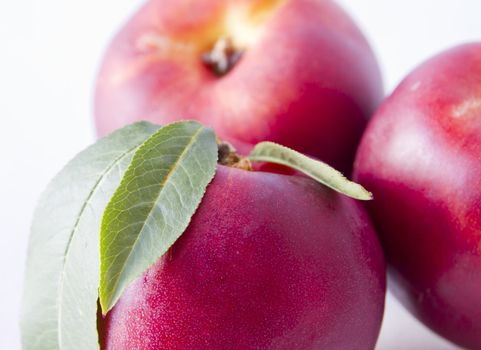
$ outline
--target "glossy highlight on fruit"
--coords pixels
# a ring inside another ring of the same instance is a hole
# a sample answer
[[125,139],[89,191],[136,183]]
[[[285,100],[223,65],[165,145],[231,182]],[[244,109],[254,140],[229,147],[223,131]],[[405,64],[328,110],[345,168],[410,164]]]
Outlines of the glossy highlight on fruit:
[[348,174],[351,168],[357,145],[368,119],[383,97],[382,83],[377,62],[365,38],[347,14],[330,0],[150,0],[129,21],[113,40],[106,54],[98,79],[95,98],[96,127],[99,135],[104,135],[117,128],[138,120],[146,120],[163,125],[180,119],[195,119],[214,128],[220,138],[233,142],[238,141],[251,145],[264,141],[273,141],[318,158]]
[[407,77],[383,104],[370,123],[360,145],[355,165],[355,179],[374,193],[374,201],[367,204],[378,232],[391,268],[394,292],[413,314],[432,329],[453,342],[472,349],[481,349],[481,42],[455,47],[427,61]]
[[188,228],[167,253],[143,275],[130,285],[114,307],[100,323],[102,349],[128,350],[182,349],[373,349],[379,332],[384,306],[385,280],[384,262],[381,249],[366,213],[359,202],[337,193],[307,178],[218,166],[218,170]]

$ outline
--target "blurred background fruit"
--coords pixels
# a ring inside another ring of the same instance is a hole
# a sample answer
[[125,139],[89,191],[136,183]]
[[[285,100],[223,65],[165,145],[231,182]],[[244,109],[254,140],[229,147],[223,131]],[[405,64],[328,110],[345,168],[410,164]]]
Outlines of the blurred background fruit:
[[387,259],[392,267],[392,290],[413,314],[435,331],[458,344],[474,349],[481,349],[481,42],[455,48],[437,55],[414,70],[385,101],[370,123],[359,148],[355,166],[355,178],[373,193],[375,200],[367,204],[381,238]]
[[237,0],[233,1],[215,0],[150,0],[128,22],[115,37],[106,54],[97,83],[95,110],[97,131],[101,136],[117,128],[141,119],[163,124],[182,119],[195,119],[213,127],[221,138],[251,144],[266,140],[276,142],[318,158],[346,173],[350,172],[358,142],[368,120],[384,96],[379,68],[370,46],[356,25],[342,9],[329,0]]

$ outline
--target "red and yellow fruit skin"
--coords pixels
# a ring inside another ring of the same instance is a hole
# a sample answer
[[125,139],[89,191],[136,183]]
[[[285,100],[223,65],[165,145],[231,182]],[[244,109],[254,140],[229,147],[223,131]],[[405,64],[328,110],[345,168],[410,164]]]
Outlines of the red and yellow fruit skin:
[[374,349],[383,314],[385,289],[385,267],[381,249],[366,213],[358,202],[330,190],[307,178],[260,172],[252,172],[220,166],[188,228],[167,254],[132,284],[100,325],[103,349],[127,350],[182,349],[357,349]]
[[[195,119],[213,127],[222,139],[252,144],[267,140],[277,142],[318,158],[345,172],[350,172],[357,145],[368,119],[382,99],[383,91],[379,68],[371,49],[360,31],[348,16],[333,2],[326,0],[152,0],[145,4],[116,36],[107,51],[98,79],[95,97],[96,128],[100,136],[117,128],[141,119],[164,125],[180,119]],[[202,62],[202,54],[211,49],[215,41],[221,36],[229,36],[245,51],[239,62],[225,76],[217,77]]]
[[374,200],[368,206],[382,243],[390,266],[394,292],[414,315],[439,334],[463,346],[474,349],[481,349],[481,43],[472,43],[446,51],[423,64],[407,77],[383,104],[370,123],[360,145],[355,165],[355,178],[374,193]]

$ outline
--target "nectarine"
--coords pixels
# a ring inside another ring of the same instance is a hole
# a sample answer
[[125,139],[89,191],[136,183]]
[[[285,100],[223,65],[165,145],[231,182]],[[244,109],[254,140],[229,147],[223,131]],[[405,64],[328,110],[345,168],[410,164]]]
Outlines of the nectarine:
[[243,170],[220,166],[188,228],[168,252],[142,276],[131,284],[114,307],[101,322],[100,331],[103,349],[121,350],[194,349],[337,349],[374,349],[383,314],[385,283],[384,261],[380,247],[367,215],[359,203],[303,177]]
[[374,193],[374,200],[368,204],[392,270],[394,292],[415,316],[441,335],[465,347],[481,350],[481,43],[461,46],[443,53],[426,62],[409,75],[383,104],[368,127],[358,151],[355,167],[355,178]]
[[117,128],[141,119],[164,125],[170,122],[183,119],[195,119],[213,127],[221,138],[233,142],[237,140],[251,145],[261,141],[274,141],[320,159],[346,173],[350,172],[356,148],[369,117],[383,97],[382,83],[377,62],[364,36],[346,13],[330,0],[150,0],[135,14],[113,40],[106,54],[98,79],[95,101],[96,126],[99,134],[103,135]]

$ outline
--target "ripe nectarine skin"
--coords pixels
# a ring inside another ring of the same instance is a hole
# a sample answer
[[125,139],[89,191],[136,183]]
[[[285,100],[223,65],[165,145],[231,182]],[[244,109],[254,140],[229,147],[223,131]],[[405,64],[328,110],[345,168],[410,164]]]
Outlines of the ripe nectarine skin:
[[423,64],[406,78],[376,113],[363,138],[357,155],[354,177],[374,194],[374,200],[368,205],[392,270],[394,292],[415,316],[441,335],[460,345],[474,349],[481,349],[481,43],[461,46],[441,54]]
[[187,230],[165,255],[142,276],[133,283],[101,323],[102,349],[128,350],[187,349],[337,349],[373,349],[380,329],[384,306],[385,278],[384,262],[379,243],[365,212],[358,202],[334,192],[307,178],[260,172],[253,172],[220,166]]
[[[147,120],[163,125],[179,119],[195,119],[213,127],[222,139],[252,144],[267,140],[277,142],[320,159],[345,172],[350,172],[356,148],[369,117],[383,97],[382,83],[377,62],[365,38],[349,17],[333,2],[326,0],[151,0],[135,14],[115,38],[109,47],[98,78],[95,102],[96,126],[100,136],[139,119]],[[240,58],[223,76],[216,75],[205,63],[205,57],[222,38],[229,39]]]

